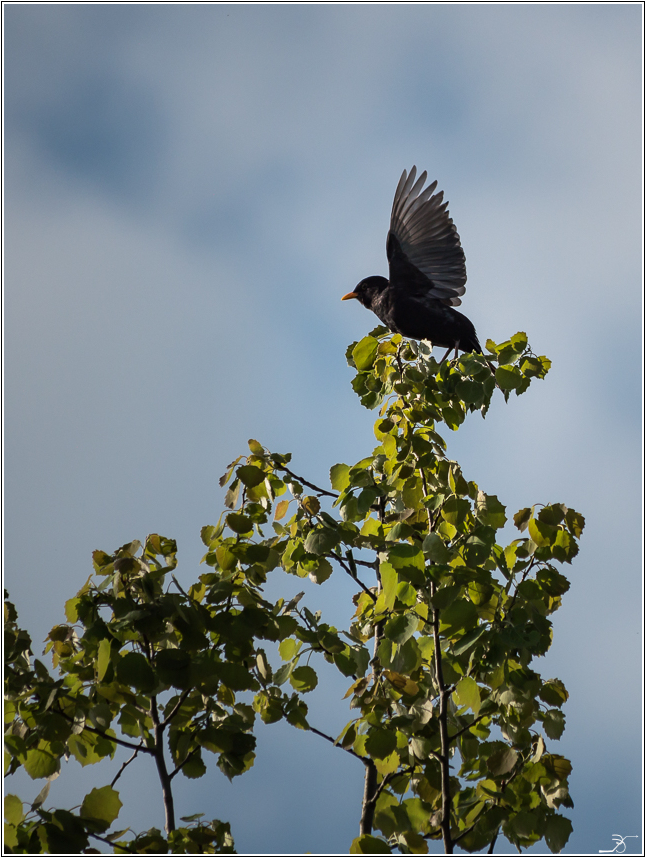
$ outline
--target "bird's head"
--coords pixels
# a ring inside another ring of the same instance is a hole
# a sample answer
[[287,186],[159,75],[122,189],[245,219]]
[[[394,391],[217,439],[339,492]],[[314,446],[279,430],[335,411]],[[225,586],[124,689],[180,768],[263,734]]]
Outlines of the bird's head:
[[343,296],[341,300],[355,299],[359,300],[364,306],[370,309],[374,300],[383,290],[389,286],[389,281],[385,278],[381,276],[371,276],[363,280],[355,287],[353,291]]

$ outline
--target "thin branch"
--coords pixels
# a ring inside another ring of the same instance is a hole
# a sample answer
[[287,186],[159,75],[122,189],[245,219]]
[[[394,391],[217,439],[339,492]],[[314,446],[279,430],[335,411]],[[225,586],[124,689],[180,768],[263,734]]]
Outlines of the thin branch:
[[161,723],[162,728],[166,727],[175,715],[179,709],[190,693],[191,689],[186,689],[180,696],[177,702],[171,711],[164,719]]
[[169,776],[169,780],[172,780],[175,776],[194,755],[199,749],[199,746],[190,751],[187,755],[183,761],[171,772]]
[[[109,735],[104,731],[94,728],[85,724],[82,730],[98,735],[107,740],[132,750],[142,751],[154,756],[155,751],[145,746],[135,744]],[[57,712],[69,721],[74,723],[74,718],[66,714],[60,707]]]
[[291,476],[300,483],[301,483],[311,488],[319,494],[335,498],[339,497],[338,493],[328,491],[319,487],[312,483],[297,475],[284,465],[280,465],[276,466],[277,469],[285,472]]
[[[116,844],[115,842],[110,840],[107,838],[94,833],[88,831],[87,833],[89,836],[109,845],[114,848]],[[130,848],[126,845],[119,845],[118,848],[124,851],[129,854],[139,854],[137,850]]]
[[171,576],[172,580],[183,595],[188,599],[193,602],[194,602],[198,601],[188,595],[182,587],[173,573]]
[[165,814],[165,827],[168,835],[175,829],[174,803],[171,786],[171,782],[166,765],[164,755],[164,726],[160,723],[158,713],[156,696],[154,694],[151,698],[151,704],[150,715],[154,726],[155,740],[155,749],[154,756],[162,789],[163,799]]
[[476,717],[472,722],[461,729],[454,734],[448,737],[450,742],[451,741],[457,738],[465,732],[469,730],[473,725],[487,716],[488,715],[484,714]]
[[364,765],[368,765],[368,759],[363,757],[350,748],[346,748],[339,744],[337,742],[334,738],[309,725],[308,726],[308,730],[325,739],[340,749],[345,751],[361,761]]
[[[517,598],[518,590],[519,586],[524,582],[527,576],[531,571],[536,563],[536,559],[533,557],[527,568],[524,571],[520,581],[516,586],[511,602],[506,608],[505,613],[508,615],[511,611],[514,605]],[[512,584],[513,578],[510,581],[510,585]]]
[[371,834],[374,820],[377,788],[377,778],[378,774],[375,764],[372,760],[368,760],[366,764],[364,783],[364,791],[362,805],[362,811],[360,823],[360,835]]
[[457,837],[453,838],[453,842],[455,843],[459,842],[462,838],[468,834],[474,829],[481,817],[488,809],[488,802],[485,802],[482,808],[478,814],[475,821],[471,826],[460,833]]
[[382,781],[377,788],[373,797],[373,802],[376,802],[379,796],[387,784],[396,778],[403,775],[412,774],[414,770],[412,766],[404,770],[392,772],[384,777]]
[[488,850],[487,854],[494,854],[494,850],[496,842],[497,839],[500,831],[500,829],[498,828],[492,840]]
[[378,566],[378,561],[365,561],[358,559],[353,558],[353,562],[357,565],[361,565],[370,568],[377,572]]
[[370,597],[375,603],[378,599],[373,592],[365,585],[360,580],[351,570],[338,555],[332,553],[327,556],[337,561],[346,572]]
[[118,772],[115,776],[110,785],[112,787],[113,787],[122,774],[126,768],[137,756],[140,750],[144,747],[142,742],[139,747],[135,750],[131,756],[127,761],[123,763]]

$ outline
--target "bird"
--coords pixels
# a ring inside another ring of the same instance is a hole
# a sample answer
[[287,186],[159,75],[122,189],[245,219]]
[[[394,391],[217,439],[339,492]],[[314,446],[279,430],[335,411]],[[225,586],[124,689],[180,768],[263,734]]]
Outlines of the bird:
[[458,233],[448,211],[448,202],[443,202],[443,190],[436,193],[437,179],[424,189],[428,173],[424,171],[417,179],[417,169],[414,165],[410,171],[403,171],[395,193],[386,245],[390,277],[374,276],[366,278],[340,300],[356,299],[367,308],[373,311],[390,330],[410,339],[427,340],[434,346],[447,348],[441,364],[454,349],[456,359],[459,351],[483,353],[473,323],[455,308],[460,305],[467,278],[465,258]]

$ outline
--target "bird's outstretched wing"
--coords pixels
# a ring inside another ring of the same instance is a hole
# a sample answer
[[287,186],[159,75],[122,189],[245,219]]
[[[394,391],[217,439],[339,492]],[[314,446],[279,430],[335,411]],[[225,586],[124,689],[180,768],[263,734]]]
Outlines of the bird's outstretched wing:
[[404,169],[395,194],[387,243],[387,254],[390,267],[390,281],[393,286],[407,288],[450,306],[461,305],[460,297],[465,293],[466,273],[465,256],[461,246],[459,235],[447,209],[448,203],[443,201],[443,191],[433,194],[438,184],[435,180],[424,190],[427,174],[423,172],[416,181],[416,166],[408,173]]

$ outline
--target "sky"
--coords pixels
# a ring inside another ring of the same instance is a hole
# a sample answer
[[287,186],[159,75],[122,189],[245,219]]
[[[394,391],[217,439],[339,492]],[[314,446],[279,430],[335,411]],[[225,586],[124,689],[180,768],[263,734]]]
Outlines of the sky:
[[[91,571],[91,554],[157,532],[179,540],[179,579],[189,584],[200,574],[200,527],[218,521],[224,496],[217,479],[252,437],[277,452],[292,452],[295,471],[323,486],[332,463],[357,461],[374,448],[373,418],[353,394],[344,350],[377,323],[363,306],[339,299],[366,275],[386,274],[385,241],[393,194],[402,170],[416,164],[443,188],[466,253],[468,280],[462,307],[484,341],[526,331],[534,351],[554,361],[548,377],[519,398],[494,401],[485,422],[476,414],[447,442],[464,473],[514,511],[534,503],[565,502],[587,517],[580,553],[566,573],[573,584],[554,620],[554,645],[536,670],[562,679],[570,693],[564,737],[552,747],[572,760],[573,832],[565,853],[593,853],[614,847],[613,834],[632,835],[626,853],[642,851],[642,593],[641,528],[642,183],[641,4],[8,4],[4,5],[5,73],[5,584],[39,656],[45,636]],[[312,735],[278,724],[259,728],[255,768],[230,785],[212,765],[203,780],[177,782],[179,815],[197,812],[230,820],[239,853],[345,853],[358,831],[363,773],[354,760]],[[120,780],[123,820],[139,830],[163,824],[157,779],[144,760],[140,771]],[[343,681],[326,675],[309,704],[312,724],[336,735],[349,719]],[[104,769],[72,765],[52,786],[50,802],[66,807],[115,774],[117,761]],[[305,598],[341,628],[349,626],[350,585],[336,574]],[[20,775],[7,788],[32,801],[40,787]],[[282,574],[271,593],[296,593],[304,582]]]

